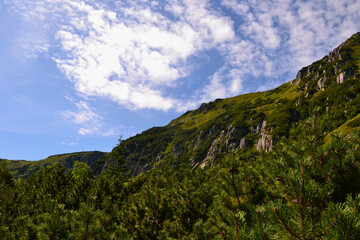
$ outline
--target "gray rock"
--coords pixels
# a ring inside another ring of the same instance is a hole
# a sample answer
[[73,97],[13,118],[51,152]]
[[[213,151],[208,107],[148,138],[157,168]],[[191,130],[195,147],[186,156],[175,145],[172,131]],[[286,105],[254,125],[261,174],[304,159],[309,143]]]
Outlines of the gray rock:
[[345,72],[341,72],[337,77],[337,83],[340,84],[347,80],[347,76]]
[[349,78],[353,76],[353,75],[357,72],[351,69],[348,69],[347,71],[339,73],[339,75],[337,77],[337,83],[340,84],[347,80]]
[[318,80],[316,88],[318,90],[324,90],[325,86],[326,77],[324,76]]
[[257,142],[256,145],[256,149],[259,151],[263,150],[267,152],[271,150],[273,145],[272,136],[267,132],[265,128],[266,124],[266,121],[263,121],[261,130],[260,137]]
[[240,141],[240,143],[239,148],[242,149],[246,149],[250,146],[248,146],[248,142],[246,138],[247,137],[243,137]]

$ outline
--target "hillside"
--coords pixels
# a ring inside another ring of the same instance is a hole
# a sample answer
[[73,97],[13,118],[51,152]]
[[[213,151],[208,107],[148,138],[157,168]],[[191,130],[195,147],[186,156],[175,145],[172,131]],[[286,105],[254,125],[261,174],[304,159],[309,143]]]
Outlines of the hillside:
[[[355,128],[360,126],[360,72],[360,33],[357,33],[320,60],[300,70],[294,79],[272,90],[241,95],[225,99],[217,99],[212,102],[202,104],[198,109],[187,112],[164,127],[154,127],[124,141],[114,148],[113,152],[120,151],[120,158],[125,160],[133,176],[169,161],[177,163],[184,159],[190,159],[193,167],[205,168],[211,166],[218,160],[222,159],[230,152],[237,149],[268,151],[272,149],[274,144],[283,137],[288,137],[291,129],[296,129],[299,123],[313,114],[314,108],[322,129],[327,133],[335,132],[350,133]],[[103,153],[96,152],[57,155],[38,161],[10,161],[8,166],[11,171],[17,171],[16,177],[27,177],[33,172],[38,170],[41,165],[49,165],[59,162],[67,168],[72,168],[75,161],[81,161],[89,165],[96,174],[100,173],[107,163]],[[327,141],[331,140],[329,135]]]
[[[25,178],[29,177],[32,173],[37,172],[40,168],[42,166],[46,167],[51,165],[60,163],[65,169],[69,169],[73,168],[75,161],[83,162],[90,166],[96,161],[104,157],[105,153],[97,151],[93,151],[91,152],[82,152],[63,154],[56,155],[50,156],[42,160],[37,161],[15,160],[9,160],[7,164],[8,169],[16,174],[13,175],[17,178],[22,177],[20,178]],[[92,166],[92,170],[95,172],[99,172],[99,170]]]
[[[0,161],[0,239],[182,239],[248,239],[355,240],[360,239],[360,99],[359,51],[360,35],[359,32],[319,61],[300,70],[295,79],[271,91],[243,95],[227,99],[220,99],[201,105],[199,109],[188,112],[163,127],[156,127],[121,142],[108,154],[97,152],[89,152],[58,155],[36,162],[16,161]],[[16,179],[6,166],[18,169],[24,178]],[[134,177],[130,177],[124,165],[132,171]],[[63,163],[44,167],[38,166]],[[31,170],[32,175],[26,179]]]
[[187,112],[164,127],[155,127],[124,141],[117,148],[121,148],[122,156],[127,161],[127,165],[132,171],[133,175],[143,172],[168,160],[177,162],[183,158],[190,159],[194,167],[206,167],[211,165],[217,160],[222,158],[229,152],[235,149],[254,149],[268,151],[272,149],[274,143],[283,137],[288,137],[291,129],[295,129],[299,123],[311,115],[314,109],[322,127],[326,133],[337,131],[348,133],[354,128],[360,126],[360,72],[360,33],[357,33],[320,60],[307,67],[302,68],[294,79],[272,90],[246,94],[226,99],[217,99],[212,102],[202,104],[198,109]]

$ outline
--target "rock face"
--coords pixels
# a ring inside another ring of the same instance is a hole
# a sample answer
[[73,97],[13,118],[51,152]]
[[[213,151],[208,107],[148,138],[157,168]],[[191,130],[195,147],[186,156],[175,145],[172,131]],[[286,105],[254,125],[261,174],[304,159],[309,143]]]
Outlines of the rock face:
[[[247,147],[247,143],[246,136],[249,132],[247,128],[237,128],[230,124],[226,130],[222,130],[218,133],[217,137],[213,140],[208,150],[204,159],[200,161],[200,163],[196,164],[202,167],[208,166],[211,161],[210,166],[218,158],[217,155],[237,149],[243,149]],[[211,128],[209,134],[209,135],[213,135],[213,128]],[[204,141],[206,140],[201,140]]]
[[[218,134],[216,138],[212,141],[211,145],[208,150],[205,157],[199,162],[194,164],[203,168],[206,166],[212,165],[215,160],[222,154],[230,152],[233,150],[246,149],[253,146],[249,142],[247,138],[249,133],[256,133],[258,137],[255,146],[258,151],[265,151],[267,152],[271,150],[273,145],[272,135],[265,129],[266,125],[266,121],[264,120],[257,125],[251,128],[250,130],[246,128],[237,128],[230,124],[226,130],[221,130]],[[197,146],[200,142],[204,142],[204,140],[200,141],[198,140],[195,146]]]
[[267,152],[271,150],[273,144],[272,137],[267,131],[265,128],[266,124],[266,121],[262,121],[260,133],[260,137],[257,142],[256,145],[256,149],[259,151],[263,150]]
[[341,72],[337,77],[337,83],[340,84],[347,80],[348,77],[346,72]]
[[319,90],[324,90],[325,86],[325,84],[326,76],[325,76],[321,78],[320,78],[317,83],[316,89]]
[[338,75],[336,80],[338,84],[340,84],[347,80],[349,78],[353,76],[353,75],[357,72],[352,69],[348,69],[347,71],[339,73],[339,75]]

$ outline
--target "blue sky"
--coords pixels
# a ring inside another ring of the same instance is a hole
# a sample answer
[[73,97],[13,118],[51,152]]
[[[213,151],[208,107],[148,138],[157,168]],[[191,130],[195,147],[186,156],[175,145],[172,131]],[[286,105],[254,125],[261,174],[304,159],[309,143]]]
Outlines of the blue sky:
[[38,160],[53,154],[91,150],[111,151],[120,136],[125,139],[154,126],[163,126],[187,110],[196,108],[200,103],[251,92],[268,90],[294,78],[299,69],[319,59],[360,29],[360,2],[356,0],[272,1],[248,0],[178,0],[160,1],[134,0],[2,0],[0,7],[0,158]]

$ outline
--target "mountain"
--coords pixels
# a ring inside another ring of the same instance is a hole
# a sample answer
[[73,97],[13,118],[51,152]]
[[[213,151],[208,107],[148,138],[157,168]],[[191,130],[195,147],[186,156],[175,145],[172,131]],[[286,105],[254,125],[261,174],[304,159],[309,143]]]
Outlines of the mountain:
[[[61,163],[73,170],[67,171],[59,167],[42,168],[27,179],[16,181],[6,166],[6,161],[0,161],[0,239],[262,239],[360,239],[360,130],[360,84],[360,34],[357,33],[321,60],[300,70],[295,79],[271,91],[243,95],[227,99],[219,99],[201,106],[196,110],[190,111],[172,121],[167,126],[153,128],[121,142],[108,154],[93,152],[58,155],[36,162],[13,162],[24,177],[43,164]],[[126,163],[135,177],[129,178],[122,164],[106,165],[110,163]],[[105,174],[94,176],[92,170],[96,174],[108,167]],[[72,165],[76,159],[86,163]],[[245,149],[230,153],[233,149]],[[340,132],[345,135],[330,134]],[[146,174],[138,174],[150,169]]]
[[154,127],[124,141],[113,149],[113,151],[121,150],[122,156],[127,162],[127,167],[131,169],[133,175],[146,171],[167,161],[178,162],[182,159],[190,159],[194,168],[199,167],[205,168],[213,164],[234,149],[243,149],[265,151],[271,150],[274,143],[278,141],[283,137],[289,137],[291,130],[296,128],[300,122],[312,115],[314,110],[321,126],[326,133],[337,132],[349,133],[354,128],[360,126],[360,37],[360,33],[357,33],[320,60],[300,70],[294,79],[272,90],[247,94],[225,99],[217,99],[212,102],[202,104],[198,109],[187,112],[164,127]]
[[[171,161],[175,164],[184,159],[189,159],[194,168],[200,167],[205,168],[211,166],[232,151],[238,149],[265,151],[271,150],[274,144],[283,137],[287,138],[298,125],[315,112],[321,128],[328,134],[328,141],[332,132],[350,133],[353,129],[360,126],[360,33],[356,33],[346,41],[320,60],[300,70],[294,79],[272,90],[246,94],[202,104],[199,108],[185,113],[165,126],[152,128],[125,140],[111,151],[120,153],[120,158],[124,159],[133,176],[146,171],[154,167],[160,166],[167,161]],[[33,172],[38,170],[41,165],[45,166],[60,162],[67,168],[72,168],[75,161],[81,161],[89,165],[95,174],[99,174],[107,166],[108,161],[101,152],[84,152],[51,156],[43,160],[37,161],[9,161],[8,168],[12,171],[17,171],[16,177],[27,177]]]
[[37,161],[15,160],[10,160],[6,163],[9,170],[15,173],[13,177],[20,178],[26,178],[30,176],[34,172],[38,171],[41,166],[45,167],[51,165],[59,163],[65,167],[65,169],[69,169],[73,168],[75,161],[83,162],[87,164],[96,174],[102,170],[97,168],[94,163],[98,160],[104,157],[106,153],[97,151],[92,151],[90,152],[81,152],[62,154],[50,156],[42,160]]

